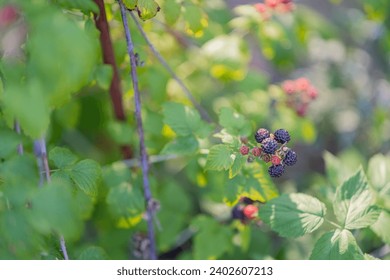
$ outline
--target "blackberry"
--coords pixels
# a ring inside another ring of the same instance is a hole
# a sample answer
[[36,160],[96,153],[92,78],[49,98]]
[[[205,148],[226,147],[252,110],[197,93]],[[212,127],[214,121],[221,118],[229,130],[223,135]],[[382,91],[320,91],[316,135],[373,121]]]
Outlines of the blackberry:
[[286,143],[290,141],[290,136],[287,130],[283,129],[279,129],[275,131],[274,136],[276,141],[282,144]]
[[243,211],[244,206],[240,205],[236,205],[232,210],[232,218],[235,219],[244,220],[245,218]]
[[284,166],[281,164],[277,165],[271,165],[268,170],[268,174],[269,173],[271,177],[279,177],[283,174],[284,170]]
[[268,130],[263,128],[259,128],[255,134],[255,138],[258,143],[262,143],[263,140],[267,138],[269,138],[270,134]]
[[267,153],[268,154],[274,154],[274,153],[278,147],[278,143],[274,139],[268,138],[262,142],[262,148],[263,152]]
[[284,160],[283,158],[283,163],[288,166],[290,166],[294,165],[297,161],[297,157],[296,153],[292,150],[289,150],[286,154]]

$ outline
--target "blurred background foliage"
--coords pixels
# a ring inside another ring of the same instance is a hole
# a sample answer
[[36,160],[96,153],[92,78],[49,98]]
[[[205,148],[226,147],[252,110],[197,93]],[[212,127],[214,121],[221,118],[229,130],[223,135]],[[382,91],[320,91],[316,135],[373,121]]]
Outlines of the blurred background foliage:
[[[141,178],[135,159],[121,161],[120,145],[129,144],[137,156],[139,148],[134,116],[133,94],[125,39],[118,6],[114,0],[104,1],[122,84],[127,122],[118,122],[114,116],[108,91],[113,70],[103,64],[99,40],[99,33],[94,24],[93,13],[99,11],[93,1],[59,0],[10,1],[0,0],[1,6],[12,3],[19,9],[24,19],[0,29],[2,61],[0,156],[4,161],[0,165],[0,259],[61,258],[53,231],[63,234],[67,241],[70,257],[74,259],[134,259],[137,255],[132,236],[141,235],[146,229]],[[230,108],[231,114],[240,114],[239,129],[230,134],[249,137],[260,127],[288,129],[293,137],[293,146],[299,156],[298,164],[272,183],[282,193],[305,192],[329,202],[329,190],[342,182],[335,179],[355,172],[360,165],[367,169],[369,158],[379,153],[389,156],[390,134],[390,2],[383,0],[327,0],[295,1],[295,9],[290,12],[276,13],[266,19],[254,8],[255,1],[156,0],[161,9],[153,19],[141,22],[148,37],[216,123],[225,107]],[[133,22],[129,20],[135,48],[141,62],[138,71],[142,95],[144,124],[147,150],[151,156],[176,154],[175,158],[151,164],[152,191],[162,206],[156,217],[158,250],[161,258],[178,259],[307,259],[318,236],[314,234],[295,239],[281,239],[265,225],[245,224],[231,218],[231,203],[237,194],[229,194],[227,189],[232,183],[225,172],[204,171],[207,149],[221,140],[208,136],[218,125],[207,125],[199,119],[198,127],[210,126],[204,130],[178,132],[172,119],[188,117],[176,103],[188,106],[185,112],[192,117],[197,114],[177,83],[155,57]],[[61,164],[54,160],[64,157],[73,159],[65,163],[73,168],[85,158],[101,164],[90,180],[96,185],[96,193],[90,194],[89,184],[78,184],[73,173],[57,174],[65,188],[37,190],[39,177],[34,158],[28,154],[18,158],[10,152],[16,149],[17,141],[22,141],[26,150],[32,152],[31,137],[35,139],[46,134],[52,169],[61,169]],[[318,91],[318,98],[311,103],[305,116],[300,116],[286,105],[286,95],[281,86],[285,80],[293,80],[305,76]],[[384,241],[368,228],[354,232],[359,244],[365,252],[375,252],[382,247]],[[28,38],[19,51],[8,56],[10,39],[17,45],[28,33]],[[20,136],[10,130],[15,118],[20,121],[24,134]],[[55,215],[38,220],[53,204],[58,206]],[[41,207],[30,212],[25,209],[25,202],[30,200]],[[68,191],[67,185],[80,187]]]

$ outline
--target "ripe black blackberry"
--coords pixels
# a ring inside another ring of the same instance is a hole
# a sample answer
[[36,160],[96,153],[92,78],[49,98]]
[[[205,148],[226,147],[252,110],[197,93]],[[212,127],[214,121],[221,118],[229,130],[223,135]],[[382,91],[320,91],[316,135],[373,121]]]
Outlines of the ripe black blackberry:
[[289,142],[290,140],[290,136],[287,130],[283,129],[279,129],[274,132],[274,134],[275,140],[279,143],[283,144]]
[[297,154],[292,150],[288,150],[286,154],[284,160],[283,158],[283,163],[288,166],[290,166],[294,165],[297,161]]
[[272,138],[268,138],[264,140],[263,141],[261,146],[263,151],[264,152],[268,154],[274,154],[278,147],[278,143],[273,139]]
[[261,143],[262,143],[263,140],[270,137],[270,134],[268,130],[263,128],[259,128],[255,134],[255,138],[256,142]]
[[284,166],[281,164],[277,165],[271,165],[268,170],[268,174],[269,173],[271,177],[280,177],[284,172]]

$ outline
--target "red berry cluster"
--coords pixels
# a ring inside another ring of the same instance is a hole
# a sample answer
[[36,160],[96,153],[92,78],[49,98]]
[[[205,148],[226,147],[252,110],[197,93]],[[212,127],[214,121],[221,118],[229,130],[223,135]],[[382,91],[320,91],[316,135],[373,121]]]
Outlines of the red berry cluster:
[[0,8],[0,28],[5,27],[6,27],[17,20],[19,17],[19,12],[17,8],[11,5],[7,5]]
[[307,78],[302,77],[295,80],[287,80],[283,82],[282,87],[283,90],[287,96],[287,100],[286,102],[287,106],[295,110],[299,116],[305,116],[307,112],[308,107],[311,101],[317,98],[318,94],[317,90],[310,82]]
[[285,166],[290,166],[294,165],[297,161],[297,156],[295,152],[285,145],[290,141],[290,136],[287,130],[283,129],[277,129],[274,133],[270,133],[267,129],[261,128],[256,131],[254,138],[258,144],[254,145],[252,149],[249,148],[247,141],[243,142],[244,143],[239,150],[242,155],[248,155],[247,162],[252,162],[257,159],[262,160],[267,163],[272,163],[268,170],[271,177],[280,177],[284,172]]
[[279,12],[283,13],[292,11],[294,9],[294,5],[292,0],[264,0],[264,3],[258,3],[254,5],[255,9],[259,12],[263,19],[267,19],[271,16],[273,12]]
[[253,220],[257,219],[258,215],[259,205],[258,207],[258,202],[251,199],[247,197],[241,197],[239,201],[232,209],[232,218],[240,220],[243,224],[246,224]]

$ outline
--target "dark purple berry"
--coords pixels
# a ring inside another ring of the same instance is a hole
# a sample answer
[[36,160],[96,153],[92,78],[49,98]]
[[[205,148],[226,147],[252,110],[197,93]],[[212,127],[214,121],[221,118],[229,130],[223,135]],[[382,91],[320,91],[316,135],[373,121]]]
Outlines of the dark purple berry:
[[243,211],[244,206],[240,205],[237,205],[233,207],[232,212],[232,218],[235,219],[244,220],[245,218]]
[[287,152],[283,161],[283,162],[285,165],[290,166],[294,165],[297,161],[297,154],[292,150],[288,150],[288,152]]
[[262,143],[263,140],[267,138],[269,138],[270,134],[268,130],[263,128],[259,128],[255,134],[255,138],[258,143]]
[[290,136],[287,130],[283,129],[277,129],[274,134],[275,140],[279,143],[283,144],[289,142],[290,140]]
[[261,146],[263,151],[264,152],[268,154],[274,154],[277,148],[278,148],[278,142],[271,138],[268,138],[263,141]]
[[253,202],[255,201],[248,197],[241,197],[240,200],[240,202],[245,204],[247,205],[255,203]]
[[283,174],[284,170],[284,166],[281,164],[277,165],[271,165],[268,170],[268,174],[269,173],[271,177],[279,177]]

